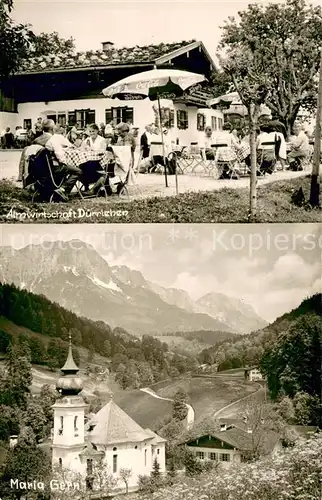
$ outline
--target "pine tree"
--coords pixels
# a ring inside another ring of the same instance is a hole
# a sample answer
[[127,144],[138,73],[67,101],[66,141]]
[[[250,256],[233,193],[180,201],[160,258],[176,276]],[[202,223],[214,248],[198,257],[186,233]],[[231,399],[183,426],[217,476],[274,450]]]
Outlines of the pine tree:
[[157,457],[156,456],[153,462],[153,465],[151,473],[151,476],[155,477],[153,478],[160,477],[160,465],[157,459]]

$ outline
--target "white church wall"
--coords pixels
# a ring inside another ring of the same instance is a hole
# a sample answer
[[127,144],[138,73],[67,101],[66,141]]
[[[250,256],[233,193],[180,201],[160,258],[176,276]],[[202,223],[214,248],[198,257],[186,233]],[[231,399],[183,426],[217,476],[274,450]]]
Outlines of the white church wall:
[[[144,443],[124,443],[113,446],[105,447],[98,446],[98,450],[105,450],[105,456],[104,461],[108,470],[113,473],[114,477],[119,477],[119,473],[122,468],[127,469],[131,469],[132,474],[129,480],[129,485],[133,487],[137,486],[140,475],[150,475],[152,469],[154,457],[152,453],[152,447],[148,441]],[[116,470],[113,468],[113,456],[117,455]],[[163,452],[161,452],[160,459],[163,466],[162,470],[164,470],[164,465]],[[122,486],[122,480],[121,479],[118,486]]]
[[[80,444],[84,442],[84,408],[70,407],[62,408],[56,408],[54,419],[54,437],[53,443],[57,445],[69,445]],[[76,419],[76,429],[75,426],[75,417]]]
[[86,476],[86,461],[84,462],[81,461],[79,455],[82,450],[81,447],[70,448],[66,448],[58,447],[60,448],[53,447],[52,454],[52,467],[56,468],[62,467],[63,470],[68,471],[75,474],[75,476],[79,475],[85,478]]

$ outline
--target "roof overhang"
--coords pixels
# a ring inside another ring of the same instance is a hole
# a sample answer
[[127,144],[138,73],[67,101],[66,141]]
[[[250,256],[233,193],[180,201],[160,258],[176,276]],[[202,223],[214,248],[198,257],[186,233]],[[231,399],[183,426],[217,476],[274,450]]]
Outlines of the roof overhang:
[[63,68],[51,69],[39,71],[30,71],[16,72],[13,77],[17,76],[34,75],[38,75],[60,73],[68,72],[91,71],[101,71],[115,69],[120,69],[138,67],[146,68],[149,67],[153,67],[154,63],[152,60],[152,62],[134,63],[120,64],[101,66],[103,65],[97,66],[69,67]]
[[171,60],[192,50],[196,48],[200,48],[205,54],[209,60],[210,64],[211,65],[213,70],[217,70],[218,69],[214,61],[205,47],[202,41],[195,41],[197,42],[193,42],[174,51],[166,54],[160,57],[155,60],[155,64],[157,65],[171,62]]

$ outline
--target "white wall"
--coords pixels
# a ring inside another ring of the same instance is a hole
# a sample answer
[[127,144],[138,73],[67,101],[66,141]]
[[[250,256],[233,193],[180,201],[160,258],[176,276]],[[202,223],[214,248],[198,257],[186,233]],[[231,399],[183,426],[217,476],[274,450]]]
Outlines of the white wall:
[[[60,408],[55,408],[54,417],[54,428],[53,445],[75,445],[79,444],[84,443],[84,408],[70,407],[62,407]],[[74,431],[74,419],[77,415],[77,432]],[[58,433],[61,427],[61,417],[63,417],[63,430],[62,434]]]
[[154,119],[154,115],[151,102],[147,99],[139,101],[121,101],[117,99],[101,98],[94,98],[90,99],[85,99],[71,100],[42,102],[28,103],[23,103],[18,105],[18,110],[21,122],[25,119],[31,119],[33,125],[39,116],[45,117],[52,114],[85,109],[95,110],[95,122],[98,124],[105,123],[105,110],[114,107],[122,107],[126,106],[134,108],[134,118],[135,126],[143,129],[146,124],[151,123]]
[[[18,115],[16,115],[16,124],[23,124],[23,119],[31,119],[33,125],[39,116],[45,117],[52,114],[84,109],[88,109],[95,110],[95,122],[98,124],[105,123],[105,110],[114,107],[124,106],[133,107],[134,111],[134,125],[139,128],[139,135],[143,133],[145,125],[154,122],[154,116],[153,107],[156,103],[152,102],[148,99],[143,100],[121,101],[117,99],[101,98],[90,98],[85,99],[43,102],[29,103],[23,103],[18,105]],[[167,107],[175,110],[174,117],[175,126],[169,132],[169,136],[174,142],[178,137],[180,145],[188,145],[192,142],[198,141],[203,138],[204,132],[197,131],[197,113],[202,112],[206,117],[206,125],[211,125],[211,116],[223,117],[221,111],[204,108],[199,110],[195,107],[189,107],[183,104],[174,104],[169,100],[161,100],[161,106]],[[184,130],[177,129],[177,119],[176,110],[186,110],[188,113],[188,129]]]
[[[138,477],[141,475],[150,475],[152,468],[153,461],[152,448],[150,442],[144,443],[129,443],[117,444],[114,446],[109,446],[105,448],[98,447],[98,451],[105,450],[105,462],[108,469],[111,473],[113,470],[113,455],[117,455],[117,470],[114,474],[115,477],[119,477],[119,472],[121,468],[131,469],[132,474],[129,480],[129,486],[133,487],[138,485]],[[118,487],[122,486],[122,480],[120,480]],[[146,451],[146,464],[145,461],[145,449]],[[112,449],[116,447],[116,451]],[[164,469],[164,463],[163,465],[163,471]]]
[[10,127],[12,133],[13,132],[14,134],[15,128],[15,127],[19,125],[22,126],[23,122],[19,114],[18,113],[0,112],[0,132],[6,128],[6,127]]

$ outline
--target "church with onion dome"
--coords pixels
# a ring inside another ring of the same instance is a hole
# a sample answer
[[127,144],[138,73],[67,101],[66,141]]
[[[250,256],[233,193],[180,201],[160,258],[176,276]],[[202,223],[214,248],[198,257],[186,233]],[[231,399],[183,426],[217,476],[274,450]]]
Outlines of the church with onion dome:
[[139,476],[150,476],[155,460],[159,463],[161,473],[165,471],[165,440],[149,429],[143,429],[115,403],[112,399],[95,414],[88,415],[88,407],[82,396],[83,383],[79,373],[79,369],[73,360],[71,340],[65,365],[61,369],[62,374],[55,385],[61,396],[53,405],[54,417],[54,426],[52,434],[52,468],[74,472],[82,477],[87,488],[94,491],[99,487],[95,483],[95,467],[103,468],[113,479],[114,488],[118,491],[125,489],[125,485],[120,476],[120,471],[125,469],[129,470],[128,487],[129,491],[136,491],[138,484]]

